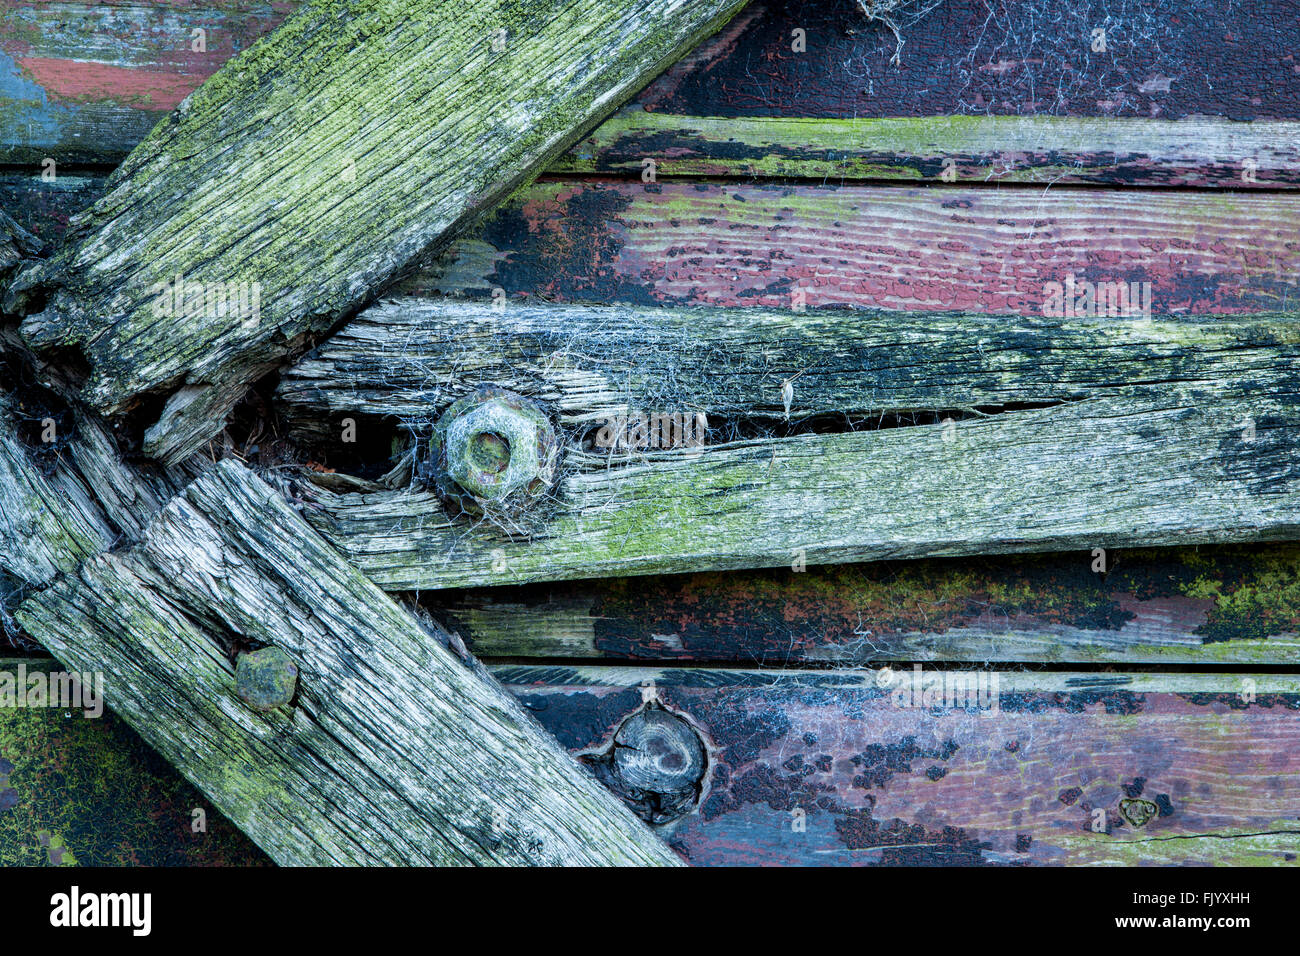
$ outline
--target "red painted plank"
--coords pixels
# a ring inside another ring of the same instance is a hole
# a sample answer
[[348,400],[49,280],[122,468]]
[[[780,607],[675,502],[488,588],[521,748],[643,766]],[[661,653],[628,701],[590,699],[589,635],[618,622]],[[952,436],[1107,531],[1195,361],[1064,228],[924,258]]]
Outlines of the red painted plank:
[[932,689],[936,672],[782,672],[517,667],[494,669],[546,727],[574,752],[600,751],[623,721],[649,696],[693,724],[708,746],[711,763],[697,807],[662,833],[694,865],[1016,865],[1289,864],[1300,855],[1300,749],[1297,745],[1300,687],[1295,678],[1246,678],[1238,675],[1006,674],[946,672],[955,691],[971,680],[972,696],[939,701],[910,691]]
[[[822,178],[932,178],[946,158],[957,161],[962,178],[1044,181],[1256,186],[1300,184],[1300,151],[1290,134],[1269,145],[1268,130],[1245,129],[1241,145],[1233,123],[1208,123],[1209,136],[1172,130],[1145,145],[1142,131],[1113,139],[1090,131],[957,131],[931,139],[927,130],[863,130],[861,143],[844,144],[841,131],[738,131],[734,141],[690,134],[706,118],[810,117],[845,120],[879,117],[1114,117],[1168,119],[1286,120],[1300,117],[1300,16],[1268,4],[1241,7],[1208,0],[1117,10],[1099,2],[1057,0],[950,0],[909,28],[901,66],[890,65],[895,43],[885,27],[865,22],[852,0],[754,3],[717,36],[650,86],[640,98],[644,109],[684,123],[617,123],[561,164],[566,169],[639,170],[641,159],[655,158],[664,176],[713,171],[742,176],[750,162],[759,173]],[[277,25],[294,3],[233,1],[81,4],[67,0],[13,2],[3,15],[8,29],[0,40],[0,85],[11,102],[0,130],[0,159],[31,164],[51,155],[61,162],[117,162],[177,102],[231,56]],[[1259,173],[1241,177],[1247,159],[1258,163]],[[195,29],[205,30],[202,50],[195,50]],[[1105,50],[1094,49],[1101,41],[1092,31],[1105,30]]]
[[403,291],[487,294],[497,286],[511,296],[560,301],[789,306],[798,292],[807,306],[837,306],[894,309],[960,309],[990,313],[1042,314],[1048,283],[1077,279],[1152,283],[1152,313],[1233,313],[1295,308],[1300,279],[1300,204],[1285,195],[1174,194],[1130,191],[863,187],[545,182],[521,192],[453,250],[440,266],[402,285]]

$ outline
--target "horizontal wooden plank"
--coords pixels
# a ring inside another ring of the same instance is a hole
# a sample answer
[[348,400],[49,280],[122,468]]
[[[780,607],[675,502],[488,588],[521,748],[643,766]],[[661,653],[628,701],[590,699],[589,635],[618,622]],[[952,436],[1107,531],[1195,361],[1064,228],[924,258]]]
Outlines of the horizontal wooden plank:
[[[1022,319],[971,315],[513,306],[503,314],[488,306],[400,300],[379,306],[283,378],[296,412],[314,405],[346,435],[346,415],[369,413],[370,440],[393,433],[381,416],[398,419],[419,439],[453,398],[481,385],[507,388],[538,399],[565,431],[565,456],[553,499],[537,507],[531,539],[506,539],[496,526],[452,517],[432,490],[384,485],[317,475],[308,519],[383,587],[400,590],[656,573],[947,555],[1287,539],[1300,527],[1292,442],[1300,423],[1295,372],[1299,329],[1294,314],[1192,319]],[[601,447],[600,428],[624,435],[619,416],[705,414],[711,426],[700,447]]]
[[[885,27],[856,21],[854,0],[756,3],[674,73],[664,75],[639,98],[652,111],[707,116],[928,116],[964,113],[1011,115],[1147,116],[1177,119],[1200,114],[1236,119],[1295,118],[1300,79],[1295,58],[1300,26],[1290,7],[1263,4],[1247,7],[1214,0],[1192,0],[1118,8],[1101,0],[946,0],[923,19],[906,27],[900,64],[892,64],[896,42]],[[794,51],[795,29],[805,30],[807,50]],[[1097,29],[1104,30],[1105,51],[1100,46]]]
[[[1157,863],[1291,863],[1298,850],[1294,822],[1297,687],[1293,678],[1254,677],[1253,692],[1240,675],[998,674],[998,711],[896,707],[887,693],[902,687],[903,666],[894,685],[881,687],[872,671],[786,672],[501,666],[492,669],[540,722],[576,754],[600,750],[649,695],[664,704],[709,742],[705,798],[661,831],[696,864]],[[191,832],[191,810],[208,805],[110,712],[96,720],[47,709],[0,710],[0,782],[0,860],[25,864],[246,863],[263,858],[209,806],[207,834]],[[1156,805],[1156,816],[1135,827],[1141,817],[1142,799]],[[0,659],[0,671],[16,672],[18,661]],[[1100,833],[1092,829],[1096,809],[1105,813]],[[27,659],[28,669],[51,667],[50,661]],[[794,828],[796,809],[804,810],[802,833]]]
[[930,188],[782,186],[669,182],[654,184],[540,182],[515,196],[451,249],[438,266],[398,285],[401,292],[489,296],[499,287],[510,301],[534,297],[546,301],[789,307],[800,292],[809,307],[833,305],[895,309],[951,309],[1036,315],[1042,312],[1045,285],[1073,275],[1093,281],[1149,281],[1156,313],[1233,313],[1291,308],[1300,286],[1300,207],[1291,195],[1168,194],[1143,191],[1072,189],[1039,191]]
[[57,2],[14,2],[3,13],[5,28],[0,44],[0,76],[8,100],[0,145],[2,161],[38,164],[48,155],[60,163],[107,163],[115,166],[162,119],[227,60],[278,25],[298,3],[294,0],[219,0],[207,3],[91,3]]
[[[519,191],[430,265],[399,284],[398,291],[488,297],[498,288],[512,300],[790,306],[792,293],[801,292],[808,304],[910,309],[953,309],[1040,314],[1044,285],[1072,274],[1095,281],[1150,281],[1156,312],[1263,312],[1296,302],[1300,261],[1300,208],[1289,195],[1169,195],[1108,190],[1054,189],[1039,196],[1016,191],[933,188],[772,186],[671,183],[625,185],[570,180],[541,182]],[[86,176],[44,183],[38,177],[0,176],[0,190],[20,225],[49,242],[62,238],[68,216],[97,196],[103,179]]]
[[[1295,185],[1298,157],[1293,127],[1267,121],[1297,119],[1294,51],[1300,26],[1266,6],[1232,11],[1209,1],[1133,13],[1058,1],[1002,0],[992,9],[978,0],[951,0],[909,28],[901,66],[888,64],[895,47],[887,28],[865,23],[852,4],[757,4],[644,91],[633,114],[610,122],[557,168],[641,172],[642,159],[655,158],[659,174],[774,175],[825,178],[934,178],[950,158],[961,179],[1255,186]],[[86,5],[58,1],[15,3],[5,14],[15,29],[0,45],[0,70],[7,74],[14,118],[0,134],[0,161],[38,165],[48,155],[62,162],[118,163],[154,124],[229,57],[275,26],[295,3],[250,4],[240,0],[193,5]],[[1096,28],[1106,28],[1106,51],[1092,50]],[[1050,31],[1023,30],[1023,22],[1054,22]],[[792,50],[796,30],[804,30],[804,51]],[[202,52],[192,49],[197,28],[205,30]],[[1246,160],[1257,163],[1257,174],[1242,180]],[[1092,124],[1089,117],[1123,118],[1126,122]]]
[[[664,836],[694,865],[1293,865],[1300,854],[1300,746],[1300,680],[1291,675],[967,672],[834,670],[829,672],[627,667],[509,667],[493,669],[562,744],[577,753],[599,752],[647,697],[689,723],[708,745],[709,765],[696,808],[669,825]],[[947,696],[927,697],[937,679],[947,681]]]
[[647,111],[639,105],[617,113],[550,168],[553,174],[609,174],[640,178],[652,159],[655,177],[726,177],[808,179],[829,182],[884,180],[1061,185],[1084,184],[1274,189],[1300,186],[1300,123],[1291,120],[1242,122],[1202,117],[1173,120],[1146,118],[972,115],[832,118],[770,116],[691,116]]
[[[241,833],[116,715],[59,707],[4,707],[0,707],[0,866],[263,866],[271,862]],[[0,672],[13,680],[38,673],[58,678],[63,668],[50,658],[0,658]]]
[[701,662],[778,666],[807,664],[921,661],[1295,665],[1300,659],[1300,544],[1107,551],[1101,564],[1091,552],[811,567],[801,573],[790,570],[713,573],[542,584],[428,595],[426,602],[481,656]]
[[[226,460],[166,504],[137,548],[93,557],[24,603],[17,619],[72,671],[102,675],[104,697],[138,732],[280,865],[378,864],[511,865],[677,864],[677,859],[651,832],[559,750],[497,684],[439,640],[450,640],[391,601],[327,546],[269,486],[238,464]],[[293,670],[287,693],[274,709],[252,706],[239,688],[246,652],[276,647]]]

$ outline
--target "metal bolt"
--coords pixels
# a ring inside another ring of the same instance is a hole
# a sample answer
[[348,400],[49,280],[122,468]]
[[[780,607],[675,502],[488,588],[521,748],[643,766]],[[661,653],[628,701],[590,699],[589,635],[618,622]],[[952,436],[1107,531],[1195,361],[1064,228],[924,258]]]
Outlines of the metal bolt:
[[253,711],[268,712],[291,702],[297,690],[298,668],[284,651],[277,647],[270,646],[240,654],[236,663],[236,693]]
[[466,513],[514,519],[552,487],[557,472],[558,444],[554,429],[541,409],[525,398],[504,389],[487,385],[453,403],[435,424],[430,446],[430,458],[424,473],[433,478],[440,493]]

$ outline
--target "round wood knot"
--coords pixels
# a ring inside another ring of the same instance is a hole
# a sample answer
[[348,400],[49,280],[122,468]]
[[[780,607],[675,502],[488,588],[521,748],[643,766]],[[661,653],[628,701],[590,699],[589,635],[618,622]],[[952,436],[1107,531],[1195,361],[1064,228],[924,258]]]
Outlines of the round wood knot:
[[615,736],[614,761],[616,771],[625,785],[631,788],[665,793],[692,789],[699,783],[706,765],[705,749],[697,734],[682,718],[660,709],[642,710],[626,720]]
[[617,730],[605,750],[583,756],[582,760],[644,820],[654,824],[668,823],[688,813],[699,800],[708,771],[708,754],[701,736],[688,721],[656,704],[651,704],[628,717]]
[[271,646],[240,654],[236,663],[236,693],[251,710],[264,713],[288,704],[292,701],[297,690],[298,668],[284,651],[277,647]]

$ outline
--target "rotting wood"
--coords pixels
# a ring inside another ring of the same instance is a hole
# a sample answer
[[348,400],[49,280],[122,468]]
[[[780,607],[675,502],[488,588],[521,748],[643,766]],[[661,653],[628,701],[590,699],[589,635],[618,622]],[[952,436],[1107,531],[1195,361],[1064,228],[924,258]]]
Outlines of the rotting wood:
[[[656,701],[687,718],[710,743],[710,766],[699,807],[671,824],[671,838],[692,865],[1293,865],[1300,856],[1300,751],[1295,747],[1300,681],[1295,675],[1024,672],[922,669],[896,665],[894,670],[763,670],[574,666],[494,666],[493,671],[570,751],[600,749],[652,691]],[[1132,800],[1155,807],[1149,818],[1135,812]]]
[[505,7],[493,2],[319,0],[303,6],[276,31],[227,64],[154,129],[110,178],[106,194],[83,216],[53,260],[20,278],[18,291],[29,308],[45,307],[25,321],[22,332],[35,348],[77,348],[91,368],[80,397],[101,412],[122,412],[145,392],[173,392],[157,424],[146,435],[145,451],[169,464],[182,460],[215,432],[250,383],[273,368],[303,337],[329,329],[410,263],[538,171],[602,117],[739,9],[744,0],[547,3]]
[[62,380],[59,368],[44,367],[42,383],[16,381],[34,375],[8,329],[0,329],[0,369],[15,378],[0,395],[0,581],[9,581],[0,591],[0,605],[9,599],[11,590],[45,586],[59,573],[73,570],[80,561],[98,552],[139,539],[149,521],[186,483],[204,470],[207,461],[197,458],[172,468],[160,468],[148,462],[127,462],[109,426],[77,404],[61,403],[53,388]]
[[58,573],[73,569],[80,561],[111,546],[117,534],[103,514],[81,476],[65,468],[53,468],[47,474],[34,462],[32,453],[14,426],[16,410],[14,398],[0,395],[0,607],[10,599],[10,591],[26,586],[39,586],[49,583]]
[[12,280],[24,266],[34,262],[42,252],[44,244],[39,239],[13,220],[10,216],[0,209],[0,317],[5,313],[4,301],[5,295]]
[[463,636],[474,653],[484,657],[708,662],[780,667],[898,661],[1022,662],[1197,665],[1294,665],[1300,661],[1300,545],[1287,544],[1109,551],[1102,560],[1088,552],[810,567],[802,573],[786,569],[550,583],[511,588],[480,588],[428,596],[428,603]]
[[[428,425],[449,402],[481,384],[504,387],[540,402],[566,431],[562,478],[532,540],[509,539],[489,525],[450,518],[436,495],[418,487],[393,489],[337,475],[321,476],[307,518],[381,586],[394,590],[929,556],[1286,539],[1300,530],[1297,381],[1300,327],[1292,313],[1242,317],[1035,319],[948,314],[518,307],[499,313],[487,306],[399,299],[373,309],[283,377],[281,396],[299,420],[312,408],[324,422],[369,415],[359,426],[382,430],[384,417],[401,421],[416,437],[415,457],[426,454]],[[600,430],[638,413],[705,415],[711,427],[704,447],[600,448]]]
[[[283,864],[676,864],[677,857],[565,753],[495,684],[464,662],[334,552],[269,486],[235,463],[223,462],[169,503],[150,526],[142,545],[127,552],[98,555],[21,606],[18,620],[73,670],[103,672],[107,702],[276,861]],[[232,651],[263,644],[280,647],[300,671],[296,703],[290,709],[257,715],[236,697]]]

